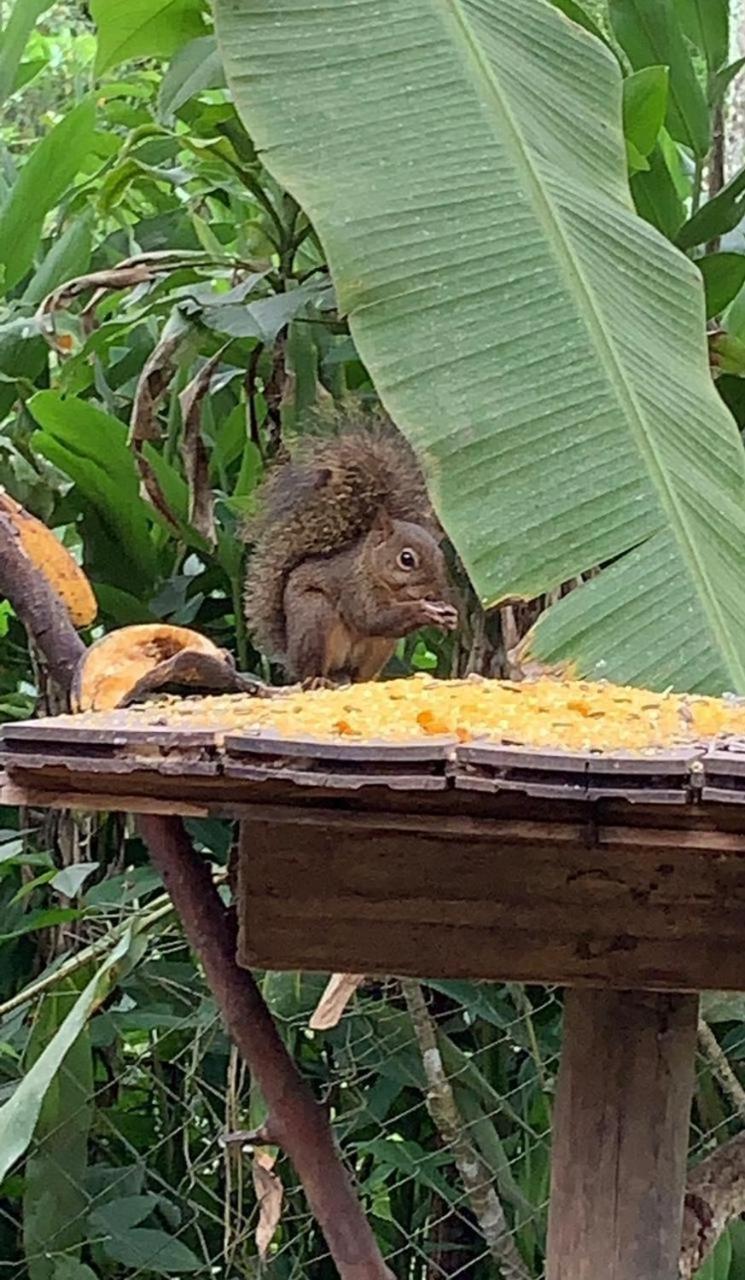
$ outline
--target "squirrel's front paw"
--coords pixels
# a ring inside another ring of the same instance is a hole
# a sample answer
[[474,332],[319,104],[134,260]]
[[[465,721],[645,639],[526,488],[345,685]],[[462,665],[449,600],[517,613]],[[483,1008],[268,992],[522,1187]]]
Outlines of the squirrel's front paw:
[[431,625],[436,626],[446,631],[451,631],[457,628],[459,621],[458,612],[453,606],[440,601],[423,600],[421,604],[424,625]]

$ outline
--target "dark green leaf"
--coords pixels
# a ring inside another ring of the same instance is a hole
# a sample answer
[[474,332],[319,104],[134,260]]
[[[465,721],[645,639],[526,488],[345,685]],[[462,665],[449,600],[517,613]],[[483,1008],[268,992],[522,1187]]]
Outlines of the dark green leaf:
[[133,1271],[142,1270],[158,1275],[189,1273],[202,1269],[203,1264],[192,1251],[180,1241],[159,1230],[144,1228],[135,1228],[113,1235],[104,1242],[103,1248],[108,1257]]
[[205,34],[204,7],[201,0],[125,0],[91,0],[90,10],[98,32],[98,45],[96,68],[98,75],[109,68],[131,59],[145,57],[169,57],[189,41]]
[[745,212],[745,166],[730,181],[719,193],[700,208],[683,226],[676,237],[676,241],[679,247],[686,249],[706,242],[734,229],[742,219]]
[[669,67],[670,74],[667,124],[672,137],[689,147],[698,157],[705,158],[711,144],[709,111],[705,95],[697,77],[672,5],[672,0],[610,0],[610,18],[618,40],[635,70],[652,65]]
[[555,7],[561,10],[565,15],[600,39],[605,41],[605,37],[596,22],[576,0],[551,0]]
[[665,118],[668,93],[668,69],[663,66],[650,66],[641,69],[626,78],[623,83],[623,112],[624,132],[627,140],[644,157],[648,157],[655,145]]
[[711,78],[710,85],[710,96],[714,104],[721,103],[732,80],[739,75],[745,65],[745,57],[741,57],[724,67]]
[[58,203],[91,151],[94,133],[95,109],[92,100],[85,100],[71,110],[33,149],[12,189],[8,200],[0,214],[0,264],[5,268],[5,288],[10,288],[22,278],[32,263],[47,212]]
[[710,74],[717,71],[724,65],[729,53],[729,14],[730,0],[674,0],[676,14],[685,36],[704,54]]
[[707,318],[720,315],[739,293],[745,281],[745,255],[741,254],[722,252],[706,256],[697,263],[703,275],[705,288]]
[[132,455],[126,444],[127,430],[123,423],[86,402],[63,398],[56,392],[42,391],[32,398],[28,406],[33,416],[43,429],[35,434],[34,441],[37,448],[75,482],[115,543],[125,582],[137,581],[144,593],[155,576],[156,566],[154,546],[150,537],[147,510],[140,497],[138,480]]
[[23,294],[23,302],[36,306],[54,289],[62,283],[84,272],[90,261],[92,234],[92,219],[90,213],[86,212],[73,220],[58,237],[53,240],[48,252],[29,282]]
[[640,216],[657,228],[669,239],[675,238],[685,219],[685,209],[676,188],[660,146],[656,146],[648,157],[648,171],[632,174],[630,185],[636,209]]
[[223,66],[214,36],[210,35],[196,38],[181,48],[172,59],[161,85],[157,107],[162,118],[172,116],[191,98],[205,90],[224,87],[225,81]]
[[92,1229],[95,1234],[118,1235],[138,1225],[154,1210],[158,1203],[158,1196],[150,1194],[119,1196],[95,1207],[89,1216]]
[[63,1255],[54,1259],[53,1280],[99,1280],[91,1268],[68,1255]]

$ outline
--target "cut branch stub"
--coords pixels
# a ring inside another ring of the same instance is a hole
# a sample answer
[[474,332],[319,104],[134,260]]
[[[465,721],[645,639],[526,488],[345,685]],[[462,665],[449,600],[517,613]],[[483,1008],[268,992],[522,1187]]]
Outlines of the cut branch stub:
[[157,692],[163,693],[178,690],[192,692],[259,692],[261,683],[237,674],[229,654],[195,631],[166,624],[142,624],[122,628],[103,637],[85,653],[76,672],[72,693],[73,709],[77,711],[110,710],[131,704]]

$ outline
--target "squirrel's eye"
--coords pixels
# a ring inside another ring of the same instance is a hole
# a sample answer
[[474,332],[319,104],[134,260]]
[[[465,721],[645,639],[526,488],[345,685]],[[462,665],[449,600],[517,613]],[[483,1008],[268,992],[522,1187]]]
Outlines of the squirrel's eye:
[[416,553],[409,548],[405,548],[398,554],[398,563],[401,568],[405,570],[411,570],[417,568],[418,560]]

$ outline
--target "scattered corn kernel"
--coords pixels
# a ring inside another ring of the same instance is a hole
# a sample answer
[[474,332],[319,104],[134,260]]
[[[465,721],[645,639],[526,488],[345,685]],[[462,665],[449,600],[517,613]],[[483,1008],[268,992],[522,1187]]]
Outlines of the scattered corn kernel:
[[[652,692],[600,682],[540,678],[520,683],[484,679],[442,680],[421,676],[304,693],[292,691],[270,700],[241,695],[223,695],[181,699],[172,698],[117,713],[117,721],[142,729],[152,726],[214,731],[219,739],[228,732],[268,732],[292,738],[303,736],[328,740],[354,738],[379,741],[408,741],[443,735],[461,741],[483,739],[536,748],[607,752],[646,751],[697,743],[727,734],[745,736],[745,700]],[[86,713],[75,717],[75,724],[106,724],[106,714]]]

